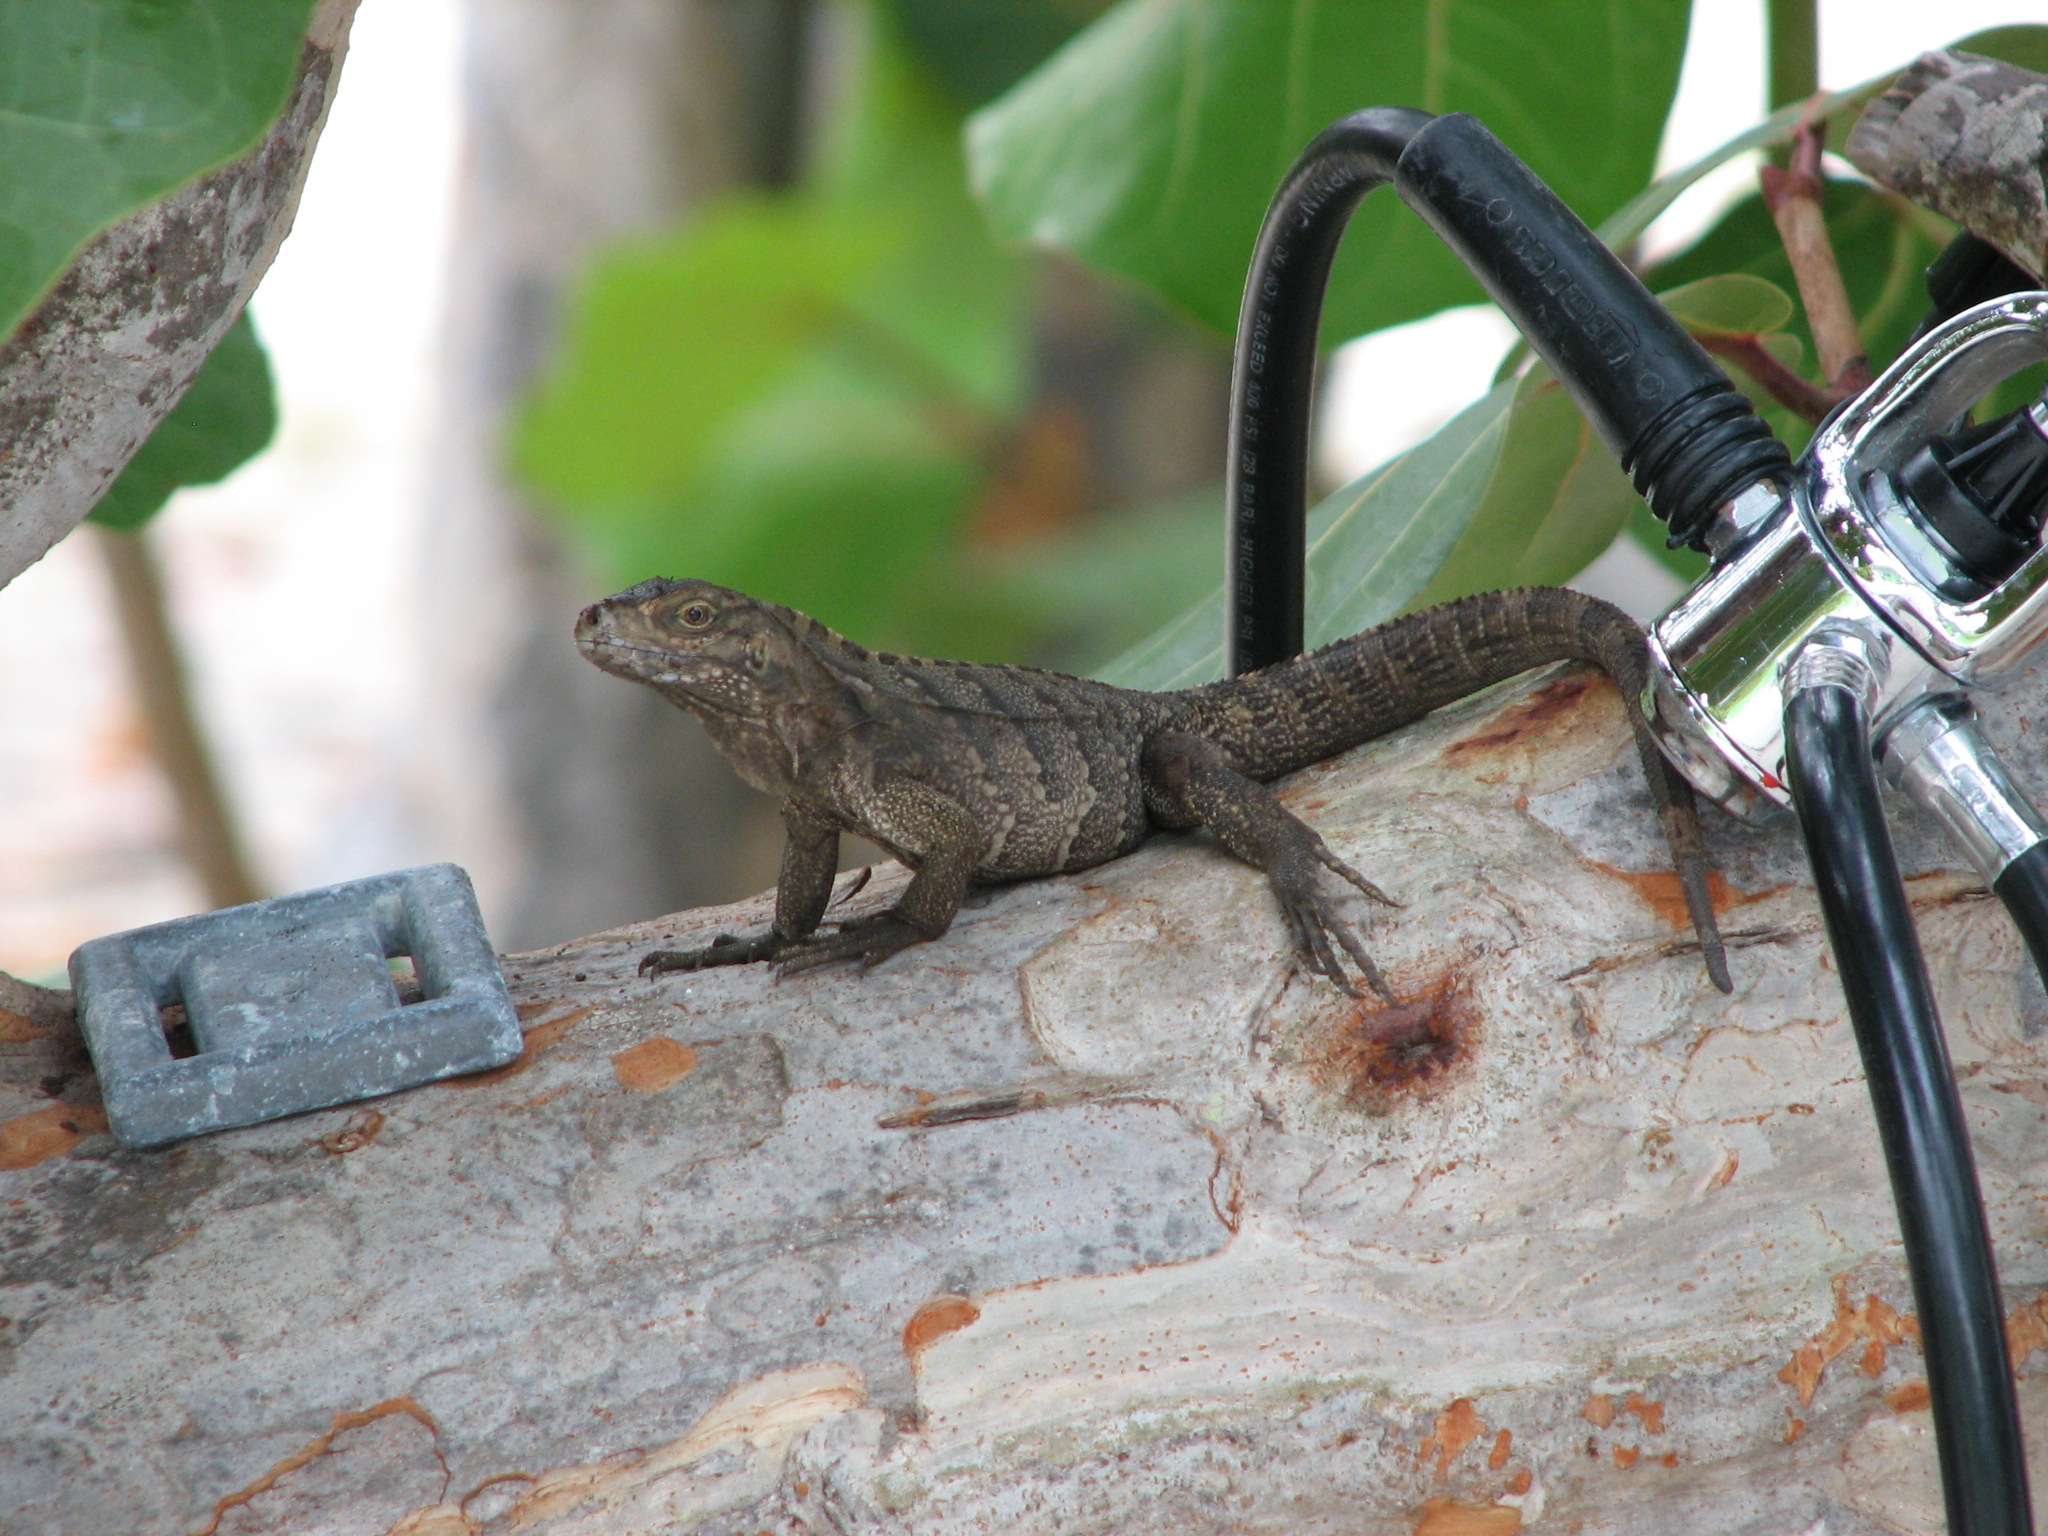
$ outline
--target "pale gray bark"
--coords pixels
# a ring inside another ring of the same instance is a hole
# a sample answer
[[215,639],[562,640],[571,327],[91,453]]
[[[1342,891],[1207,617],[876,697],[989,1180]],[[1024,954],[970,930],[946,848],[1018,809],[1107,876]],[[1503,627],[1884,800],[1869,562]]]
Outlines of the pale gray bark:
[[2048,78],[2012,65],[1966,53],[1950,51],[1925,54],[1867,109],[1844,147],[1849,159],[1877,182],[1958,222],[2038,277],[2048,272],[2048,114]]
[[[516,1070],[139,1155],[110,1144],[50,1009],[9,1028],[0,1142],[20,1169],[2,1175],[0,1498],[12,1536],[91,1530],[204,1531],[413,1536],[802,1532],[1506,1533],[1515,1530],[1863,1535],[1939,1528],[1932,1453],[1895,1222],[1854,1045],[1792,832],[1713,825],[1737,990],[1725,999],[1702,976],[1613,691],[1570,673],[1504,689],[1291,781],[1286,799],[1407,905],[1361,916],[1405,1007],[1361,1005],[1294,971],[1265,881],[1200,838],[1166,838],[1109,867],[978,896],[949,935],[879,968],[776,981],[761,968],[641,981],[643,951],[764,924],[768,900],[686,914],[506,961],[531,1051]],[[1913,827],[1902,846],[1972,1129],[2018,1338],[2045,1343],[2048,1036],[2004,912]],[[2029,786],[2042,782],[2039,676],[2024,679],[1993,723]],[[886,870],[845,911],[886,903],[903,877]],[[2030,1412],[2048,1406],[2035,1356],[2022,1372]]]
[[247,301],[289,231],[312,153],[335,89],[357,0],[322,0],[313,17],[298,77],[283,113],[260,144],[246,156],[110,228],[93,242],[0,353],[0,587],[12,580],[81,522],[183,392]]

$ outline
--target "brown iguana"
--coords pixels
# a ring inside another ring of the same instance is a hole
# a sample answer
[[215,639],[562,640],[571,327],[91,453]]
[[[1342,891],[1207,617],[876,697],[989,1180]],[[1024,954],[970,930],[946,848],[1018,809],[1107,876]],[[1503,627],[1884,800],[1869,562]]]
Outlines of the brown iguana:
[[[697,717],[744,780],[779,797],[787,835],[770,932],[689,952],[655,951],[641,961],[643,973],[772,960],[786,973],[847,958],[872,966],[912,944],[939,938],[951,926],[968,886],[1081,870],[1131,852],[1155,830],[1206,827],[1229,851],[1267,872],[1302,963],[1354,995],[1340,949],[1383,997],[1392,994],[1318,875],[1325,869],[1381,903],[1390,899],[1282,806],[1266,782],[1416,721],[1436,708],[1539,665],[1569,659],[1595,663],[1618,682],[1714,984],[1729,989],[1691,789],[1660,754],[1641,709],[1648,662],[1643,631],[1617,607],[1566,589],[1530,589],[1473,596],[1417,613],[1253,674],[1171,693],[1140,692],[1033,668],[926,660],[868,651],[801,613],[708,583],[654,578],[584,610],[574,632],[584,655],[609,672],[648,684]],[[870,837],[916,872],[894,908],[821,935],[843,830]]]

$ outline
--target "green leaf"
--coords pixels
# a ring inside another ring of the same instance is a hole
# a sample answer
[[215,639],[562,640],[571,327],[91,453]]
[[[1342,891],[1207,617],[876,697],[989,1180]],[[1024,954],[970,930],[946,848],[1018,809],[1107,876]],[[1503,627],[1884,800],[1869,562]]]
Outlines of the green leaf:
[[1434,575],[1404,606],[1416,609],[1473,593],[1519,586],[1560,584],[1579,572],[1612,541],[1639,500],[1606,445],[1593,433],[1579,409],[1546,368],[1539,363],[1516,383],[1498,459],[1467,529]]
[[669,501],[696,483],[725,425],[789,374],[802,352],[830,329],[848,325],[853,294],[876,273],[884,255],[877,232],[803,203],[736,197],[708,210],[679,235],[615,247],[595,258],[571,301],[560,356],[531,398],[513,439],[514,462],[528,481],[554,502],[601,519],[631,514],[651,501]]
[[[1851,308],[1859,319],[1866,351],[1874,368],[1882,368],[1902,347],[1928,305],[1923,273],[1945,244],[1951,225],[1861,181],[1835,180],[1824,186],[1823,209]],[[1783,292],[1797,289],[1777,228],[1757,193],[1738,201],[1696,244],[1657,267],[1650,276],[1660,287],[1690,285],[1732,273],[1763,280]],[[1784,326],[1810,353],[1812,340],[1804,315],[1795,309]]]
[[10,335],[98,231],[251,148],[283,107],[296,73],[312,0],[3,0],[0,11],[0,174],[0,336]]
[[[1338,116],[1376,104],[1476,113],[1581,215],[1595,221],[1613,212],[1647,180],[1676,83],[1690,9],[1685,0],[1555,0],[1516,7],[1476,0],[1386,0],[1378,5],[1283,5],[1274,0],[1124,0],[1021,84],[969,121],[969,159],[975,185],[1004,235],[1050,245],[1145,284],[1224,333],[1234,326],[1252,245],[1275,186],[1309,141]],[[1484,297],[1455,256],[1389,193],[1362,206],[1339,256],[1325,309],[1324,336],[1333,341]]]
[[165,416],[91,512],[88,519],[104,526],[131,532],[149,520],[180,487],[216,483],[268,446],[276,427],[275,398],[268,360],[245,309],[216,346],[177,405]]
[[[1500,463],[1514,384],[1502,384],[1455,417],[1429,439],[1333,494],[1310,513],[1307,565],[1307,642],[1315,647],[1351,635],[1398,615],[1434,576],[1473,518]],[[1220,588],[1162,630],[1096,674],[1122,686],[1152,689],[1182,688],[1221,677],[1224,663],[1223,600]]]
[[1004,92],[1046,59],[1107,6],[1108,0],[891,0],[900,31],[920,61],[953,99],[966,108],[974,108]]
[[1729,336],[1760,335],[1783,330],[1794,314],[1794,301],[1783,288],[1762,278],[1746,273],[1728,273],[1693,281],[1657,294],[1664,307],[1692,333]]

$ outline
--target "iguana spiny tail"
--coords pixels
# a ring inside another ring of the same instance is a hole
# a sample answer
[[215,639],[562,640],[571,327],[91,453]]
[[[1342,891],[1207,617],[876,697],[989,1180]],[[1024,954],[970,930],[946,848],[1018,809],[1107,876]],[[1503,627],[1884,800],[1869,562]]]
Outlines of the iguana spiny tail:
[[[1264,782],[1411,723],[1444,704],[1539,665],[1569,659],[1593,662],[1619,683],[1714,982],[1728,985],[1690,789],[1658,752],[1640,707],[1648,660],[1642,631],[1620,610],[1577,593],[1550,589],[1484,594],[1416,614],[1252,675],[1170,694],[1129,690],[1038,669],[933,661],[869,652],[799,613],[703,582],[652,579],[587,609],[577,621],[577,644],[601,668],[648,684],[694,714],[745,780],[780,797],[787,838],[771,931],[689,952],[656,951],[642,961],[643,972],[773,960],[786,972],[849,958],[870,966],[951,926],[968,885],[1080,870],[1132,851],[1155,829],[1206,826],[1230,851],[1267,872],[1303,964],[1351,993],[1340,950],[1382,995],[1391,995],[1318,874],[1326,869],[1379,901],[1388,899],[1281,805]],[[821,936],[843,830],[873,838],[916,872],[893,909]]]

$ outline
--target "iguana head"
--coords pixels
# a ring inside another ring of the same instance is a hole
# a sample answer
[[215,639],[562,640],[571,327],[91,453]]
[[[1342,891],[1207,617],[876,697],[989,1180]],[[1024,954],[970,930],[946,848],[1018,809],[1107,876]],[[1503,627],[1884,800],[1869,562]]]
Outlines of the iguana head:
[[652,578],[584,609],[575,626],[576,645],[591,662],[616,675],[650,684],[692,710],[764,721],[780,707],[815,695],[821,662],[806,637],[838,638],[807,617],[706,581]]

